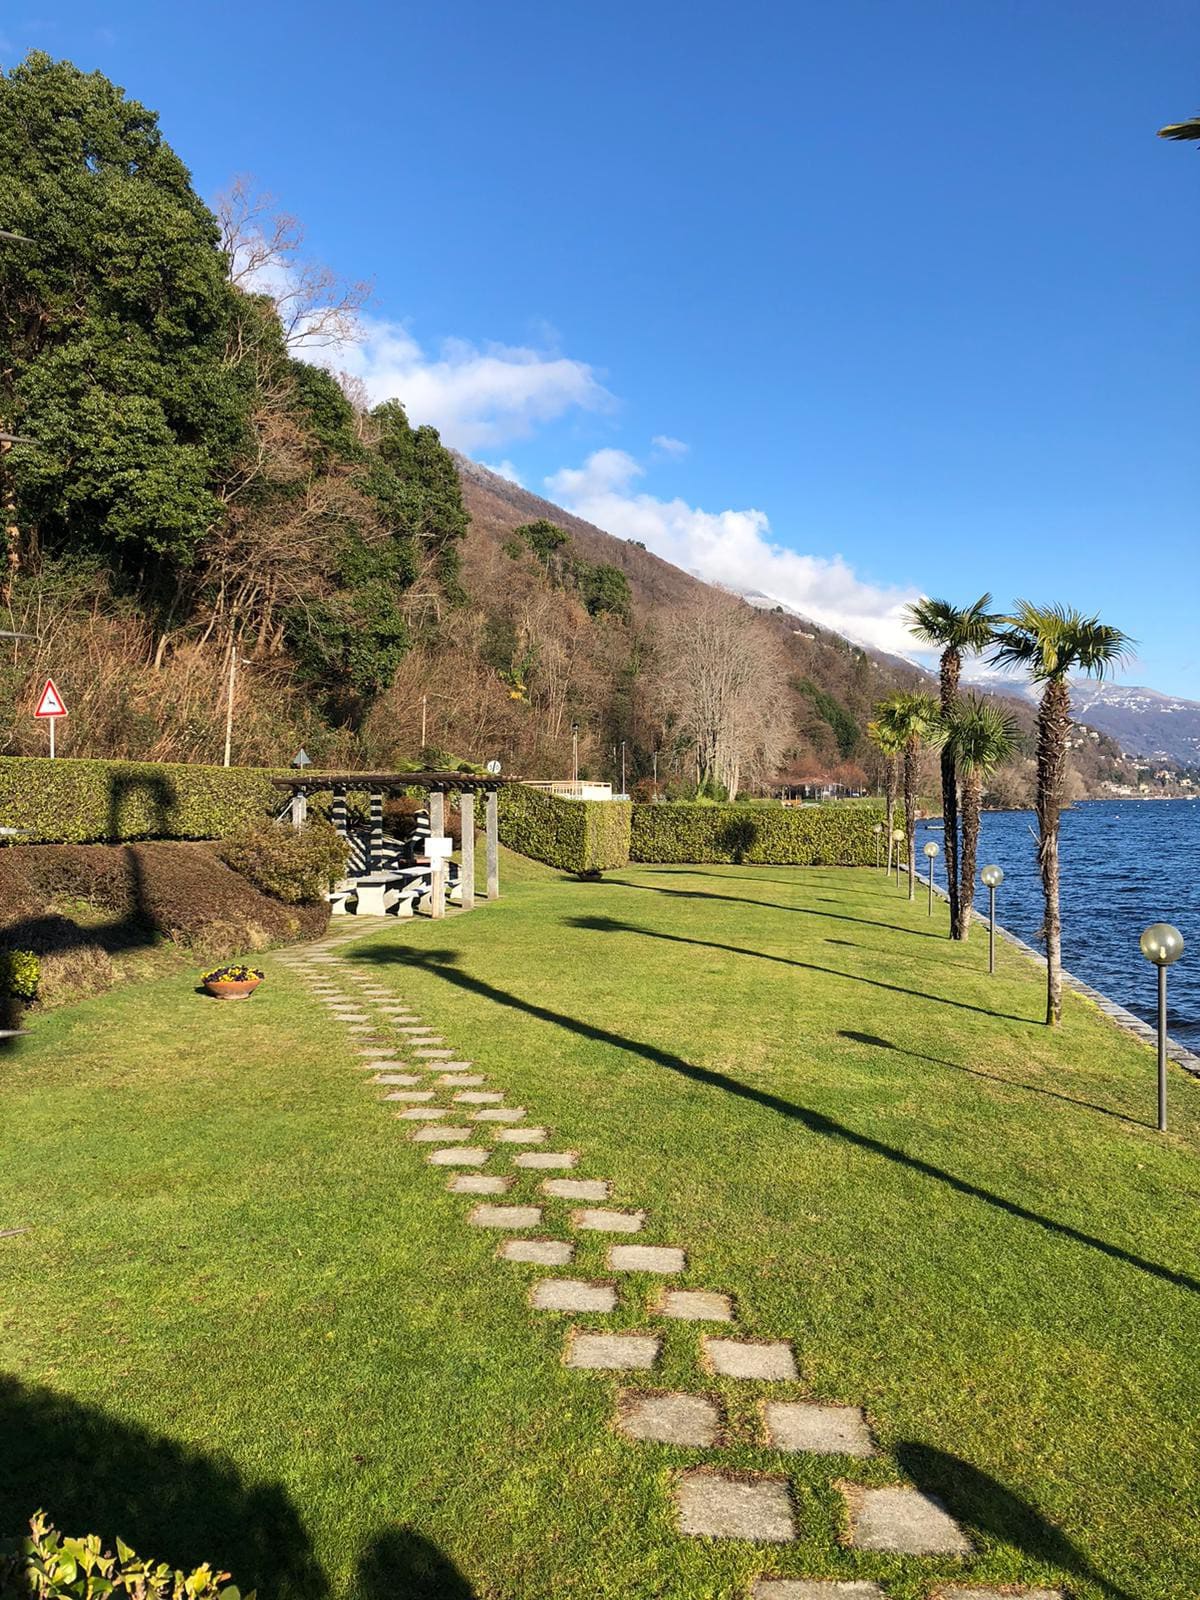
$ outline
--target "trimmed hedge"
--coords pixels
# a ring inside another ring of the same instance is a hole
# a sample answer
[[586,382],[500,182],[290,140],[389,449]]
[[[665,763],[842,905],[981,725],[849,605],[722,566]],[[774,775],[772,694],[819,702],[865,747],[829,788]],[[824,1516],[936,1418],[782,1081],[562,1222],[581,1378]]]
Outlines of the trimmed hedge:
[[884,821],[882,808],[827,806],[802,808],[736,804],[704,806],[673,803],[635,804],[631,824],[630,857],[634,862],[707,864],[738,863],[873,866],[876,858],[875,824]]
[[570,872],[586,875],[624,866],[628,863],[632,806],[628,802],[563,799],[523,785],[513,784],[500,788],[498,798],[500,841],[516,852]]
[[271,784],[267,770],[180,764],[61,759],[0,757],[0,825],[25,831],[33,843],[85,843],[148,839],[213,839],[234,833],[279,811],[286,796]]

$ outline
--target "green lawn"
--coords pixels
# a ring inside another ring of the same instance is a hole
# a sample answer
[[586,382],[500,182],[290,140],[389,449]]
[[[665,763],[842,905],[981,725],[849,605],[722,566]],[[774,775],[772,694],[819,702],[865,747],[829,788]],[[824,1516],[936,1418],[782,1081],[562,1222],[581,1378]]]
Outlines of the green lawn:
[[[214,1558],[263,1596],[361,1595],[366,1600],[744,1600],[757,1573],[876,1578],[894,1600],[921,1600],[959,1573],[982,1585],[1057,1584],[1079,1599],[1181,1600],[1200,1591],[1199,1084],[1172,1069],[1170,1135],[1153,1132],[1153,1057],[1071,996],[1060,1036],[1042,1028],[1043,980],[1009,949],[989,981],[982,935],[965,951],[873,872],[744,867],[631,869],[588,885],[509,860],[505,900],[463,918],[401,925],[348,947],[348,963],[378,975],[581,1159],[579,1175],[612,1178],[615,1204],[648,1208],[645,1242],[686,1246],[689,1284],[733,1293],[745,1334],[794,1340],[805,1394],[866,1407],[882,1452],[870,1461],[777,1455],[759,1446],[754,1394],[699,1372],[696,1328],[670,1324],[661,1371],[632,1379],[723,1394],[731,1425],[712,1463],[791,1479],[802,1538],[786,1548],[684,1541],[672,1527],[671,1476],[701,1454],[629,1442],[611,1428],[615,1382],[561,1365],[566,1318],[528,1310],[529,1269],[493,1260],[496,1239],[462,1224],[470,1200],[448,1192],[358,1072],[351,1039],[280,965],[248,1006],[202,1002],[178,976],[131,986],[39,1019],[22,1050],[1,1058],[0,1228],[29,1227],[0,1247],[0,1533],[40,1506],[73,1532],[93,1529],[175,1562]],[[943,1497],[976,1543],[969,1562],[858,1554],[842,1544],[840,1482],[913,1482]],[[628,1283],[617,1325],[645,1327],[650,1281]],[[582,1236],[577,1275],[602,1277],[605,1238]],[[512,1197],[536,1193],[530,1172]]]

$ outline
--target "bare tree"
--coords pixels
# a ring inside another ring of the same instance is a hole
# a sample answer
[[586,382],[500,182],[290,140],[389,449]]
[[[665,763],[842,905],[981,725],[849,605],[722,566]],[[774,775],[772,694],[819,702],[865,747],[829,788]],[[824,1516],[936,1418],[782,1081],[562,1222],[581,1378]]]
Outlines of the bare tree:
[[670,618],[663,633],[662,692],[665,704],[674,711],[676,725],[694,745],[698,783],[703,787],[723,789],[732,800],[742,786],[772,774],[782,758],[791,728],[781,725],[780,709],[786,690],[786,679],[777,642],[743,602],[712,593]]
[[[359,319],[373,289],[369,282],[343,280],[331,268],[303,257],[304,229],[296,217],[277,210],[274,195],[255,190],[253,178],[241,174],[217,200],[215,208],[221,230],[222,248],[228,260],[231,282],[248,295],[266,295],[274,304],[289,350],[309,350],[341,346],[355,342],[359,335]],[[238,328],[234,338],[245,338],[247,328]]]

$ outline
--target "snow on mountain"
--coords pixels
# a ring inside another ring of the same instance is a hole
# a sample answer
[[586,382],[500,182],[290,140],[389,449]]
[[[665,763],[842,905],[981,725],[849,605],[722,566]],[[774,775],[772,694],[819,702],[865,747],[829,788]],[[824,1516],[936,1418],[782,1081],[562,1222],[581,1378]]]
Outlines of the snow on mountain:
[[[1111,736],[1129,754],[1144,760],[1168,760],[1191,766],[1200,764],[1200,702],[1167,695],[1146,687],[1083,678],[1071,680],[1073,718]],[[984,690],[1036,702],[1040,691],[1025,678],[984,671],[969,671],[963,675],[972,684]]]

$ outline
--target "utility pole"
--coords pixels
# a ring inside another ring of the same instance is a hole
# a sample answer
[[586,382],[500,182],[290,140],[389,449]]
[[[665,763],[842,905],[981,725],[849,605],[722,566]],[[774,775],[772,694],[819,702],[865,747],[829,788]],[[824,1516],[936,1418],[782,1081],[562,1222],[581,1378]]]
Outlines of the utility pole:
[[657,749],[653,753],[653,789],[655,801],[658,797],[658,753]]
[[579,725],[577,721],[572,723],[572,760],[573,764],[572,775],[572,782],[578,785],[579,775]]
[[621,762],[621,793],[625,795],[626,789],[626,741],[622,740],[620,744]]
[[223,765],[227,768],[231,766],[231,747],[235,699],[236,671],[239,661],[237,640],[232,640],[230,647],[230,657],[227,690],[227,700]]
[[423,694],[421,698],[421,728],[420,747],[423,752],[427,742],[427,695]]

